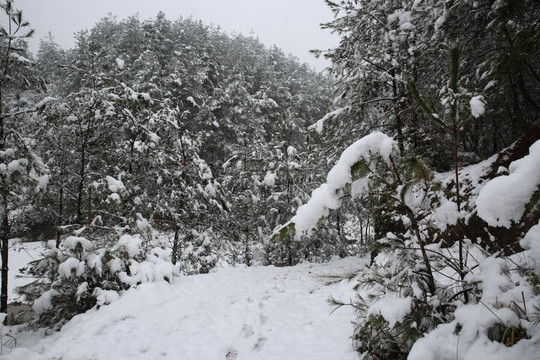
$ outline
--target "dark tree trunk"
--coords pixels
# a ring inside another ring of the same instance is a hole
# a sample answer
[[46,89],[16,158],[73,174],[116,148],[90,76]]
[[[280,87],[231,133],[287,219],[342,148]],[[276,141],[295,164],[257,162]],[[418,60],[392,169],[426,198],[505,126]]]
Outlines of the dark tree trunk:
[[7,313],[8,297],[8,275],[9,269],[8,265],[9,251],[9,220],[7,210],[7,202],[4,197],[4,211],[2,215],[2,222],[1,255],[2,259],[1,278],[0,303],[0,313]]
[[79,175],[80,177],[78,186],[77,203],[77,219],[78,223],[82,224],[83,222],[82,216],[83,196],[84,185],[85,181],[84,180],[86,173],[85,174],[86,168],[86,146],[84,140],[81,149],[81,159]]
[[175,265],[178,259],[178,255],[177,255],[179,243],[179,235],[180,227],[175,222],[175,231],[172,249],[171,262],[172,260],[173,265]]

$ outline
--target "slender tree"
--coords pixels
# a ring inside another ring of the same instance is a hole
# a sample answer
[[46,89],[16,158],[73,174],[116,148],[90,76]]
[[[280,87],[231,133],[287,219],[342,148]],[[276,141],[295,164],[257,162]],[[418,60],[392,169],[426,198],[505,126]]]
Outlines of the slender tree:
[[46,168],[37,155],[32,152],[24,135],[17,128],[14,118],[26,114],[37,107],[18,109],[13,103],[13,90],[18,86],[17,82],[21,80],[17,72],[33,64],[24,54],[24,45],[23,41],[32,35],[33,30],[29,29],[29,23],[23,20],[22,12],[13,8],[12,1],[8,0],[0,5],[0,7],[8,19],[6,28],[0,28],[1,53],[0,64],[0,218],[0,232],[2,267],[1,272],[0,312],[6,312],[8,300],[9,240],[13,235],[12,222],[13,224],[12,212],[25,201],[34,190],[38,191],[45,186],[48,178],[46,175],[40,176]]

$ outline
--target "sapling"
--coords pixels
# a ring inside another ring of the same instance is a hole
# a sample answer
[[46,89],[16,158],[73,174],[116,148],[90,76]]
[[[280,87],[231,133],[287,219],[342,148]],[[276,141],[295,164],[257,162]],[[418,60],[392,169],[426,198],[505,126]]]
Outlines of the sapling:
[[[441,102],[444,106],[444,112],[442,117],[438,115],[434,107],[422,98],[414,82],[409,82],[408,84],[412,95],[427,117],[451,133],[453,142],[453,161],[455,177],[456,202],[458,214],[461,210],[461,201],[459,176],[458,133],[470,118],[470,114],[464,115],[460,114],[459,100],[466,95],[465,91],[459,86],[458,81],[460,62],[460,46],[454,46],[449,50],[450,62],[450,77]],[[459,264],[461,276],[465,275],[464,271],[463,250],[463,239],[459,236]],[[472,108],[474,117],[482,115],[483,111],[479,112]],[[467,301],[467,293],[465,297]]]

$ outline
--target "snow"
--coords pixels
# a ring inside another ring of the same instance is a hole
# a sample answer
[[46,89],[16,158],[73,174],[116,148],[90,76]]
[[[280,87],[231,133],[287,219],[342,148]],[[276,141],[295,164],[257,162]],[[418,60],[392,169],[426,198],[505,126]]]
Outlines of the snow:
[[53,97],[48,96],[44,98],[39,102],[35,105],[36,110],[37,109],[41,108],[50,102],[54,101],[58,100],[57,99]]
[[456,225],[460,217],[457,207],[456,203],[446,199],[442,199],[440,206],[435,209],[433,213],[432,219],[436,227],[444,231],[446,230],[448,225]]
[[124,60],[120,58],[116,58],[116,60],[115,58],[116,64],[119,70],[123,70],[125,65],[125,64]]
[[297,155],[297,149],[292,146],[288,146],[287,148],[287,152],[288,156],[293,156]]
[[343,107],[345,108],[340,108],[331,112],[327,114],[322,118],[318,120],[315,124],[312,125],[307,129],[312,130],[316,130],[317,134],[321,134],[323,130],[324,124],[326,121],[334,118],[339,116],[345,112],[349,110],[349,107]]
[[411,312],[412,306],[412,297],[405,297],[407,298],[400,297],[397,293],[392,295],[388,295],[383,298],[382,299],[371,304],[367,312],[368,317],[374,314],[378,314],[382,315],[384,319],[388,321],[390,327],[394,327],[396,323],[400,322]]
[[108,196],[108,198],[114,202],[120,202],[121,198],[120,197],[117,193],[113,193]]
[[142,242],[142,238],[138,235],[131,235],[125,234],[121,236],[116,245],[117,248],[124,248],[128,254],[130,258],[135,256],[140,253],[141,249]]
[[470,103],[471,113],[473,117],[477,118],[483,115],[485,111],[485,105],[486,103],[484,97],[480,95],[471,98]]
[[363,266],[366,260],[351,257],[324,264],[303,264],[288,268],[264,267],[220,268],[209,274],[183,277],[171,284],[164,282],[142,284],[125,292],[119,299],[109,298],[104,293],[100,301],[109,304],[76,316],[59,331],[47,336],[29,331],[16,334],[18,346],[3,356],[4,360],[82,359],[158,359],[264,359],[268,360],[325,359],[358,360],[350,338],[353,328],[352,320],[354,311],[353,307],[342,307],[333,312],[333,307],[326,302],[330,296],[346,302],[354,295],[353,282],[339,280]]
[[204,190],[208,195],[212,197],[216,197],[217,193],[215,188],[213,184],[212,183],[208,183],[205,187]]
[[22,171],[27,164],[27,160],[25,159],[17,159],[19,160],[14,160],[10,162],[7,166],[8,171],[12,173],[15,172],[22,172]]
[[405,23],[401,25],[400,26],[400,30],[406,30],[410,31],[415,29],[416,28],[413,24],[409,23]]
[[62,244],[64,248],[71,249],[76,249],[77,245],[81,244],[80,245],[83,249],[87,250],[92,248],[92,244],[90,241],[83,237],[70,236],[63,240]]
[[97,288],[94,292],[96,293],[97,297],[97,303],[98,305],[109,304],[119,299],[120,297],[116,291],[110,290],[104,290]]
[[48,184],[50,179],[50,176],[46,174],[36,178],[36,180],[37,184],[35,188],[35,192],[39,192],[41,190],[46,190]]
[[536,271],[540,271],[540,222],[538,224],[532,227],[527,233],[524,238],[520,241],[520,245],[525,249],[529,250],[531,260]]
[[399,25],[409,24],[412,18],[411,12],[410,11],[406,11],[402,9],[398,9],[400,10],[397,10],[392,14],[387,17],[388,24],[391,24],[397,20],[399,20]]
[[277,176],[276,174],[271,172],[267,172],[262,183],[264,185],[268,187],[274,187],[276,183]]
[[520,220],[525,210],[525,207],[540,184],[540,140],[534,143],[529,149],[529,154],[523,158],[512,162],[509,167],[509,175],[503,175],[495,178],[489,182],[482,188],[476,201],[478,215],[491,226],[500,226],[509,228],[512,223]]
[[50,289],[42,294],[39,298],[35,300],[33,306],[33,310],[38,314],[50,309],[52,305],[51,301],[53,297],[59,294],[56,290],[52,289]]
[[71,276],[72,275],[72,271],[75,271],[75,274],[78,276],[82,275],[84,271],[84,263],[81,263],[78,259],[71,257],[59,265],[58,270],[60,277],[64,277],[67,278]]
[[186,98],[187,101],[191,103],[194,107],[198,107],[198,105],[195,100],[192,96],[190,96]]
[[106,180],[108,185],[108,188],[111,192],[116,193],[119,191],[125,190],[125,187],[119,176],[119,179],[118,180],[110,176],[106,176]]
[[151,141],[155,143],[158,143],[160,139],[160,137],[156,134],[152,132],[148,132],[150,133],[148,134]]
[[33,64],[33,62],[27,58],[16,53],[13,53],[13,52],[9,54],[9,57],[17,61],[22,64],[29,66]]

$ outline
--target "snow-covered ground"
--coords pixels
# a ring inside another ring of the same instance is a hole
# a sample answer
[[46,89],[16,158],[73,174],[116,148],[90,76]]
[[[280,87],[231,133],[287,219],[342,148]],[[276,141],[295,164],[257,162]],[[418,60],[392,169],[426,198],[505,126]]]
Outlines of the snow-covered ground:
[[13,333],[19,344],[2,358],[6,359],[148,359],[280,359],[359,359],[351,343],[353,312],[352,307],[342,307],[333,312],[333,307],[326,302],[330,296],[347,301],[355,295],[352,289],[354,282],[341,281],[346,275],[357,271],[366,261],[352,257],[323,264],[304,264],[287,268],[265,267],[237,268],[221,268],[210,274],[176,278],[173,284],[162,282],[144,284],[128,291],[111,304],[75,317],[58,332],[47,336],[29,332]]

